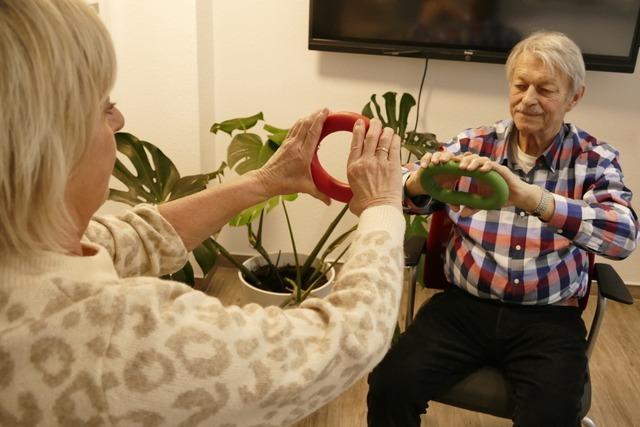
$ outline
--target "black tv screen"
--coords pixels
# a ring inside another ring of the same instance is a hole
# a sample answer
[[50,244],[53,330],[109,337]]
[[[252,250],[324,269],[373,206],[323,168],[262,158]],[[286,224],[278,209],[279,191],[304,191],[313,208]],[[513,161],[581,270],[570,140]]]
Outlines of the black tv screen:
[[579,45],[583,53],[587,69],[633,73],[638,53],[640,17],[640,0],[310,0],[309,49],[318,50],[420,57],[499,63],[504,63],[512,46],[532,32],[538,30],[552,30],[564,32]]

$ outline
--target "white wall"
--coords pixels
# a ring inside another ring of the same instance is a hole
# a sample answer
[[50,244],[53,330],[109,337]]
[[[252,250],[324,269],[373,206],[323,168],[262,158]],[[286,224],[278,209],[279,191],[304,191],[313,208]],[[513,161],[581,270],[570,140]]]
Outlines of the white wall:
[[136,0],[128,1],[108,0],[100,4],[116,47],[118,62],[118,79],[111,97],[126,116],[126,130],[141,138],[160,145],[165,153],[176,163],[183,174],[200,173],[200,107],[196,15],[196,6],[194,1],[173,1]]
[[[303,0],[195,0],[178,2],[141,0],[123,2],[110,0],[107,19],[113,33],[121,66],[115,97],[127,117],[127,130],[160,146],[176,163],[182,173],[195,173],[202,167],[209,171],[225,158],[227,135],[212,136],[206,131],[213,122],[263,111],[268,122],[281,127],[288,127],[299,117],[325,106],[333,110],[359,111],[372,93],[381,94],[389,90],[417,94],[424,61],[417,59],[320,52],[307,50],[308,2]],[[503,65],[481,64],[431,60],[422,99],[419,129],[436,133],[440,139],[449,138],[464,128],[489,123],[508,116]],[[588,72],[587,94],[582,104],[567,118],[595,135],[608,141],[620,150],[627,186],[636,192],[635,206],[640,210],[640,150],[640,136],[634,130],[640,111],[636,96],[640,91],[640,70],[633,74]],[[340,207],[338,203],[329,208],[306,195],[290,206],[300,250],[308,250]],[[336,136],[322,145],[321,158],[331,172],[342,177],[348,138]],[[282,211],[269,216],[266,236],[272,249],[290,249]],[[628,259],[614,264],[627,283],[640,284],[640,249]],[[250,253],[244,230],[227,228],[222,232],[222,242],[234,253]],[[341,229],[355,222],[351,215]]]

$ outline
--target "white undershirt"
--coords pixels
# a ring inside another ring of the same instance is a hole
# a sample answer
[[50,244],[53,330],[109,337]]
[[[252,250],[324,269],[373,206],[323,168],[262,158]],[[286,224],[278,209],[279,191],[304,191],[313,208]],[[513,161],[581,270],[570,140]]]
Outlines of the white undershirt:
[[529,173],[529,172],[535,165],[537,158],[538,157],[529,155],[522,150],[517,143],[514,144],[516,148],[513,153],[515,162],[525,173]]

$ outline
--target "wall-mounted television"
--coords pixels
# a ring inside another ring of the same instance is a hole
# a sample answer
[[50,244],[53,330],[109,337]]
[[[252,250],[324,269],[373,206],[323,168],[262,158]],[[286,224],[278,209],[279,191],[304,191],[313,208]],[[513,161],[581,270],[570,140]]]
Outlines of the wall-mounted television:
[[542,29],[561,31],[574,40],[583,52],[587,69],[632,73],[635,67],[640,39],[640,0],[310,0],[309,49],[317,50],[418,57],[496,63],[504,63],[512,46],[531,32]]

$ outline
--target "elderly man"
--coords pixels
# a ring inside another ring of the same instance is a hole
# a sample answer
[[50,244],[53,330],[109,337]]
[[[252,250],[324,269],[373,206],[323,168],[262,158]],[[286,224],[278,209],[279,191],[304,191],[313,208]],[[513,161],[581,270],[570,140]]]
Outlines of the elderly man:
[[[631,191],[624,186],[616,149],[563,120],[566,113],[572,110],[584,95],[585,68],[579,47],[562,33],[537,32],[514,46],[506,64],[511,118],[485,127],[466,130],[445,145],[444,150],[422,158],[419,167],[451,160],[459,162],[459,168],[471,170],[497,170],[507,183],[511,192],[507,204],[499,210],[475,211],[457,206],[445,205],[453,226],[445,257],[445,274],[452,287],[428,300],[417,314],[416,319],[369,377],[369,426],[418,426],[429,401],[484,364],[493,364],[503,369],[513,388],[517,406],[512,417],[516,426],[578,426],[578,413],[586,375],[585,330],[577,300],[587,291],[588,252],[614,259],[626,258],[635,248],[638,232],[638,219],[631,207]],[[406,208],[415,213],[430,213],[438,206],[421,188],[416,164],[405,176]],[[440,182],[461,190],[487,191],[468,177],[450,178]]]

